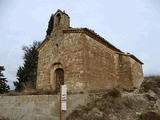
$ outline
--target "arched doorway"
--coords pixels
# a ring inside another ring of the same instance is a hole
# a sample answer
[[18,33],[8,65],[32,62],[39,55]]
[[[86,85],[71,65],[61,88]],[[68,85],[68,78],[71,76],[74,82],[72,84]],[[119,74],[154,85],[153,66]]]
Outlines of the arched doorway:
[[55,76],[56,74],[55,78],[56,76],[56,86],[55,87],[57,92],[61,91],[60,90],[61,85],[64,85],[64,70],[61,68],[57,68],[55,71]]

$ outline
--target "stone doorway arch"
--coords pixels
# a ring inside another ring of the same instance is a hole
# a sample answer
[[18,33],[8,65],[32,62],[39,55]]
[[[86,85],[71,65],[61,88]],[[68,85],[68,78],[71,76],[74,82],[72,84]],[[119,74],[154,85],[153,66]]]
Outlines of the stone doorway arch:
[[58,93],[60,90],[61,85],[64,85],[64,70],[61,68],[57,68],[55,71],[55,78],[56,78],[55,82],[56,80],[55,84],[56,82],[55,86],[56,84],[55,89]]
[[64,84],[64,70],[62,64],[58,62],[57,62],[53,64],[52,65],[50,69],[50,85],[51,89],[56,91],[59,92],[59,87],[60,89],[59,85],[62,84]]

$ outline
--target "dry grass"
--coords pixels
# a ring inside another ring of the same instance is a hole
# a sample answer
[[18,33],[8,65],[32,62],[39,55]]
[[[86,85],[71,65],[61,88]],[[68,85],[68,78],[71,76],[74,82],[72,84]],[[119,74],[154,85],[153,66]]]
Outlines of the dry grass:
[[117,89],[111,89],[113,90],[109,90],[105,95],[104,93],[103,98],[105,98],[109,96],[115,98],[122,96],[121,95],[120,91]]
[[0,120],[10,120],[6,118],[5,118],[0,116]]
[[[134,101],[131,99],[127,97],[121,97],[121,93],[116,89],[112,89],[114,90],[110,90],[108,93],[104,94],[102,98],[98,99],[93,102],[89,103],[85,106],[80,106],[72,113],[67,117],[67,120],[112,120],[113,118],[108,116],[113,115],[114,115],[118,117],[119,118],[124,119],[128,119],[124,116],[129,113],[127,112],[130,111],[131,111],[137,108],[137,105],[142,106],[143,106],[142,101]],[[117,120],[116,118],[115,120]]]
[[3,94],[3,96],[14,96],[27,95],[53,95],[57,94],[57,91],[49,90],[41,90],[31,89],[29,90],[29,89],[21,92],[18,92],[12,91],[6,94]]
[[146,77],[145,76],[144,81],[141,86],[140,92],[142,93],[143,92],[148,92],[150,90],[154,92],[160,97],[160,76],[148,76],[150,77]]
[[[89,103],[85,106],[80,106],[67,117],[67,120],[115,120],[160,120],[160,116],[158,112],[156,111],[160,111],[160,106],[157,108],[154,107],[158,98],[160,97],[160,76],[154,76],[150,77],[145,77],[145,81],[143,82],[141,87],[140,89],[140,93],[126,92],[121,95],[120,91],[116,89],[111,90],[105,94],[104,94],[102,98],[97,99],[93,102]],[[150,89],[153,93],[154,91],[157,97],[155,97],[149,94]]]
[[160,114],[153,112],[146,112],[148,113],[144,113],[139,116],[139,120],[160,120]]

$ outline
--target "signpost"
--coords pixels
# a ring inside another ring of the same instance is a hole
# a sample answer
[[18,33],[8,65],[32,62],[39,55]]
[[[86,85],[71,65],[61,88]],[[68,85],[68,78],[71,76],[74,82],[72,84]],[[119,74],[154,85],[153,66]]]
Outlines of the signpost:
[[67,109],[67,86],[65,85],[61,85],[60,96],[60,120],[62,120],[62,111],[66,111]]
[[66,111],[67,109],[67,86],[66,85],[62,85],[61,88],[61,109],[62,111]]

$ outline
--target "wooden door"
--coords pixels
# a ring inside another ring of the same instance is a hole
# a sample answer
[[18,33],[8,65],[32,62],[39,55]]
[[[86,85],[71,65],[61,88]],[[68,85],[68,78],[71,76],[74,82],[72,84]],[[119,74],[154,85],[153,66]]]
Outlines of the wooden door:
[[64,73],[63,69],[58,68],[58,70],[57,68],[55,72],[56,74],[56,91],[59,92],[60,90],[61,85],[64,85]]

